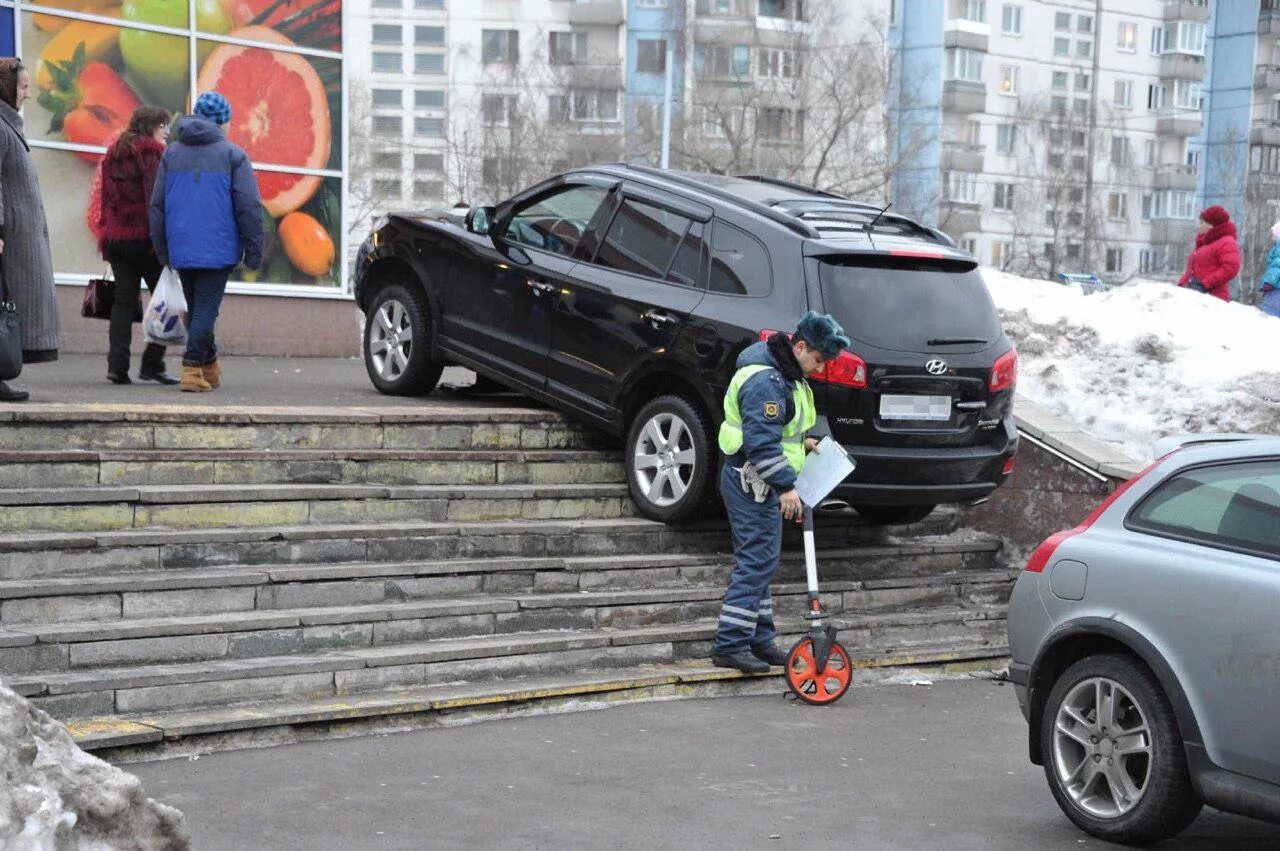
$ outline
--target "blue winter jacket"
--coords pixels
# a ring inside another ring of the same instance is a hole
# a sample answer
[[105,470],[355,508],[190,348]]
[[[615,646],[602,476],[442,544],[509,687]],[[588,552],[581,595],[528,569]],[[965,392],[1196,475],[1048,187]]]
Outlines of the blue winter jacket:
[[[731,463],[737,465],[749,460],[758,470],[771,470],[763,478],[780,493],[790,490],[798,476],[788,463],[778,464],[778,458],[784,458],[781,440],[784,425],[795,416],[794,385],[785,378],[779,368],[778,362],[766,343],[762,341],[749,346],[737,358],[735,370],[754,364],[764,364],[773,368],[760,371],[750,377],[739,389],[738,403],[743,422],[743,445]],[[773,416],[768,416],[767,411],[778,412]]]
[[152,240],[160,263],[179,269],[222,269],[236,266],[242,260],[250,270],[261,266],[264,240],[263,214],[256,179],[245,151],[226,140],[222,128],[201,116],[189,115],[179,119],[175,141],[170,143],[162,157],[151,200],[150,217]]
[[1280,239],[1269,250],[1267,257],[1267,266],[1262,275],[1259,289],[1264,289],[1268,286],[1274,289],[1280,290]]

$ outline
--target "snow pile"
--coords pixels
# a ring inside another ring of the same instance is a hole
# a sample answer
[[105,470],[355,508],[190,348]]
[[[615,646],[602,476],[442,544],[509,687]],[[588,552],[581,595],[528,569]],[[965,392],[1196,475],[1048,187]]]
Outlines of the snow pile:
[[981,271],[1007,331],[1019,351],[1018,392],[1140,460],[1151,459],[1153,443],[1165,435],[1189,432],[1243,432],[1280,434],[1280,318],[1266,316],[1256,309],[1191,292],[1166,283],[1142,280],[1102,293],[1083,295],[1079,289],[985,269]]
[[187,849],[190,841],[182,813],[146,797],[139,779],[79,749],[64,726],[0,683],[0,848],[16,851],[141,851],[152,849]]

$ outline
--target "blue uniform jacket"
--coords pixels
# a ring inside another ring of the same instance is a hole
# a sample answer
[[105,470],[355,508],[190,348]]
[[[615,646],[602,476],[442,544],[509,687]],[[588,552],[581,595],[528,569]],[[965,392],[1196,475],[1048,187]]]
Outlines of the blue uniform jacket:
[[190,115],[178,120],[176,140],[169,145],[162,158],[151,199],[150,216],[152,240],[160,263],[179,269],[217,269],[234,267],[242,260],[251,270],[261,266],[264,240],[263,210],[252,166],[244,150],[226,140],[222,128],[201,116]]
[[740,389],[738,403],[743,422],[743,447],[734,458],[734,464],[750,461],[765,480],[780,493],[792,488],[797,476],[784,455],[781,443],[783,428],[795,415],[794,388],[784,377],[774,356],[765,342],[759,342],[746,348],[737,358],[736,369],[753,364],[765,364],[772,368],[758,372],[747,380]]

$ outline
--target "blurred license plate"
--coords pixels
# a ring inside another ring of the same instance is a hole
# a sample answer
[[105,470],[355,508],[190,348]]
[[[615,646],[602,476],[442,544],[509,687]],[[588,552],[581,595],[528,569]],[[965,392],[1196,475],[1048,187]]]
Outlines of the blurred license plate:
[[880,398],[880,418],[887,420],[904,420],[949,421],[951,417],[952,401],[951,396],[882,394]]

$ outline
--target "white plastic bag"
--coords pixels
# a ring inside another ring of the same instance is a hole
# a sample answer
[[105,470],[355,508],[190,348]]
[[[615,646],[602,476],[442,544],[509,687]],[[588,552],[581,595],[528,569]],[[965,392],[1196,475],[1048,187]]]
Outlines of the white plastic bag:
[[163,271],[155,290],[151,295],[143,325],[146,342],[169,346],[185,345],[187,341],[187,329],[182,317],[188,309],[179,276],[173,268],[166,267]]

